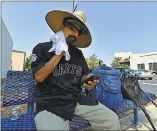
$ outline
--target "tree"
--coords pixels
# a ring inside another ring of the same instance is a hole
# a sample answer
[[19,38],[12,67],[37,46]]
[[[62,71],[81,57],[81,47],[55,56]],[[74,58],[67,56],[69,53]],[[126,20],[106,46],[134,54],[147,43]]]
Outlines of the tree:
[[86,61],[88,65],[89,69],[91,69],[99,65],[99,60],[95,54],[94,54],[88,58],[86,58]]
[[32,56],[31,55],[27,57],[26,56],[24,67],[24,69],[30,71],[31,70],[31,66]]
[[121,67],[120,63],[118,62],[122,59],[119,57],[114,57],[113,62],[112,60],[111,66],[115,68],[117,67]]
[[121,57],[114,57],[113,62],[112,60],[111,66],[115,68],[119,67],[120,68],[124,68],[129,69],[130,68],[129,65],[125,64],[120,64],[119,62],[121,59]]

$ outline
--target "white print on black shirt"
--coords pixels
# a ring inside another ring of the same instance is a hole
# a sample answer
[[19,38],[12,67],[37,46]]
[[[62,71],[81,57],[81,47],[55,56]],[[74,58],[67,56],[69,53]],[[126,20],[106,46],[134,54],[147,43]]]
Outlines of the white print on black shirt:
[[30,62],[35,62],[36,61],[38,57],[37,58],[36,54],[32,54],[32,61]]
[[83,67],[72,64],[69,64],[67,63],[65,64],[59,64],[55,69],[53,72],[53,75],[56,77],[60,75],[69,74],[76,74],[76,76],[81,76],[82,72],[82,68]]

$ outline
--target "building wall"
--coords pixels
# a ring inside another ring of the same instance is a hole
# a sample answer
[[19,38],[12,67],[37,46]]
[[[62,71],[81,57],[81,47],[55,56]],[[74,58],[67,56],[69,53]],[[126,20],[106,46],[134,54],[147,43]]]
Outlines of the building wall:
[[121,60],[127,61],[125,59],[128,59],[130,64],[130,68],[133,69],[137,70],[138,69],[138,65],[139,63],[141,67],[141,64],[144,64],[145,68],[143,68],[149,70],[149,63],[156,63],[156,65],[153,67],[156,67],[156,68],[151,70],[156,70],[157,72],[157,56],[157,52],[154,52],[142,54],[133,54],[130,52],[125,52],[127,53],[123,52],[115,52],[114,56],[117,57],[121,57]]
[[11,62],[11,69],[14,71],[23,71],[24,69],[24,64],[25,56],[25,52],[15,51],[13,49],[12,53]]
[[2,48],[0,55],[2,55],[1,57],[2,59],[1,61],[2,65],[1,63],[2,68],[1,66],[2,72],[1,72],[2,74],[2,79],[5,78],[6,78],[6,74],[9,69],[10,69],[11,61],[11,54],[13,46],[13,41],[4,22],[1,16],[1,21],[2,33],[1,50]]
[[145,69],[149,70],[149,63],[155,63],[156,62],[157,64],[157,53],[153,53],[149,55],[132,55],[130,59],[130,65],[131,69],[137,69],[137,65],[140,64],[144,64],[145,65]]

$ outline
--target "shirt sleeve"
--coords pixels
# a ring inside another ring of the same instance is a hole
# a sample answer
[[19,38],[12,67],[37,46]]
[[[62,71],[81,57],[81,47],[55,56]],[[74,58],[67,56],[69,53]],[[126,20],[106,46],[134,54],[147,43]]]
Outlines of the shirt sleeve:
[[88,75],[90,72],[89,68],[86,61],[84,56],[82,52],[82,75]]
[[44,50],[42,46],[40,45],[42,44],[40,44],[36,45],[33,49],[32,53],[32,57],[31,68],[33,76],[34,78],[35,73],[41,68],[45,65],[46,62],[45,57]]

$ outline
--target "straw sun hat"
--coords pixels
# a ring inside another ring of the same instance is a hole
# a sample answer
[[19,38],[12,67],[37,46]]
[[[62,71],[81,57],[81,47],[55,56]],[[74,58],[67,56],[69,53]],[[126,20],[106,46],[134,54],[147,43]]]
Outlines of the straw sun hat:
[[61,26],[62,28],[64,18],[72,18],[71,21],[71,22],[75,21],[76,24],[81,28],[82,32],[83,33],[79,36],[78,37],[76,41],[73,45],[78,46],[76,47],[83,48],[88,47],[91,43],[92,40],[91,35],[88,29],[88,28],[85,23],[86,19],[86,18],[85,14],[81,11],[70,12],[62,10],[55,10],[48,12],[45,18],[47,23],[54,33],[55,33],[61,30]]

